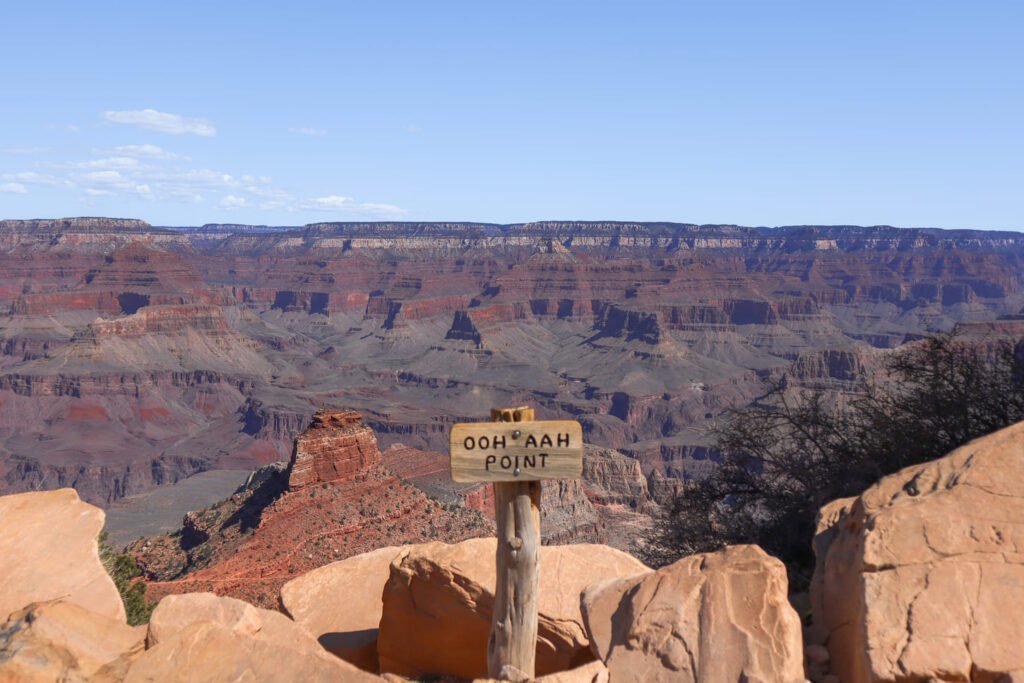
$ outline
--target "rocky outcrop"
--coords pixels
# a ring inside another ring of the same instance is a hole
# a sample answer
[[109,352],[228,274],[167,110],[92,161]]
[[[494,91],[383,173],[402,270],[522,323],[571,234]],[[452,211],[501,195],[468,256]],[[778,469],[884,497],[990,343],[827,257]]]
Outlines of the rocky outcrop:
[[1020,423],[969,443],[941,459],[888,475],[851,502],[839,500],[824,509],[816,546],[820,587],[813,595],[814,635],[827,644],[831,669],[845,683],[931,680],[995,682],[1024,670],[1024,612],[1012,607],[1024,602],[1024,425]]
[[650,494],[647,480],[644,476],[639,462],[620,453],[608,449],[588,448],[583,463],[583,479],[587,495],[591,501],[600,505],[622,505],[638,511],[643,511],[650,506],[653,501]]
[[136,337],[151,335],[180,334],[192,330],[199,331],[211,337],[225,336],[229,334],[229,328],[222,309],[216,306],[194,304],[192,305],[164,305],[150,306],[124,317],[110,320],[98,319],[89,326],[93,336]]
[[587,496],[583,483],[579,480],[549,480],[542,483],[540,507],[542,542],[546,545],[556,545],[574,543],[598,543],[605,541],[605,531],[598,512]]
[[113,582],[100,561],[97,538],[104,524],[104,511],[81,501],[73,489],[60,489],[53,491],[0,496],[0,618],[4,618],[31,603],[60,599],[73,603],[109,619],[124,623],[126,617],[121,598]]
[[[456,545],[432,543],[405,550],[391,563],[389,579],[384,589],[378,648],[381,671],[408,676],[447,674],[467,678],[487,676],[486,650],[494,597],[495,567],[495,538],[470,540]],[[650,571],[634,558],[605,546],[581,545],[542,547],[539,560],[540,582],[537,675],[567,670],[592,659],[580,612],[579,597],[585,588],[599,581]]]
[[477,348],[482,348],[482,337],[471,316],[467,311],[456,311],[451,326],[446,334],[446,339],[453,340],[473,341]]
[[801,353],[791,367],[790,375],[801,380],[831,380],[843,382],[852,382],[862,377],[866,372],[866,366],[863,351],[829,349],[820,351]]
[[0,624],[0,682],[37,683],[119,680],[124,668],[123,660],[132,658],[143,650],[146,628],[130,627],[122,620],[105,617],[75,603],[63,599],[32,604],[10,615],[6,624]]
[[683,482],[679,479],[667,477],[656,470],[651,473],[648,484],[652,499],[665,506],[671,505],[673,501],[684,493]]
[[289,466],[288,487],[292,492],[311,486],[345,479],[380,462],[381,457],[372,428],[362,424],[362,418],[359,413],[350,411],[331,411],[321,410],[315,414],[309,427],[296,438]]
[[594,323],[595,328],[600,336],[608,336],[619,337],[627,341],[640,341],[654,345],[662,341],[663,335],[659,318],[656,313],[624,309],[618,306],[612,305],[603,308],[599,316]]
[[606,665],[612,681],[653,683],[675,681],[705,682],[744,681],[763,683],[797,683],[804,680],[800,618],[788,603],[785,566],[755,546],[734,546],[717,553],[690,556],[655,572],[596,585],[583,594],[582,608],[593,651]]
[[379,672],[377,647],[378,629],[383,609],[382,593],[390,575],[390,565],[397,555],[407,549],[392,546],[382,548],[323,566],[290,581],[282,587],[280,597],[285,612],[314,636],[326,650],[366,671]]
[[412,544],[433,539],[456,541],[492,533],[492,526],[479,512],[439,500],[400,479],[381,462],[374,435],[356,412],[327,410],[318,412],[309,428],[295,440],[292,459],[287,468],[269,467],[254,474],[250,483],[225,500],[186,515],[180,532],[138,540],[127,548],[143,570],[153,597],[201,590],[238,598],[265,607],[275,607],[283,584],[318,567],[393,544]]

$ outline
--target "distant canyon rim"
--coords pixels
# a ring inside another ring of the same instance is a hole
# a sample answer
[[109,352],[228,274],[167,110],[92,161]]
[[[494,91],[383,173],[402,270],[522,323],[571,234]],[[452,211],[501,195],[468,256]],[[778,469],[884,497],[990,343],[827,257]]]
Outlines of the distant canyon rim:
[[979,341],[1024,333],[1024,233],[844,226],[749,227],[676,223],[546,222],[503,225],[479,223],[322,223],[293,228],[229,225],[166,229],[129,219],[0,220],[0,494],[71,486],[87,501],[101,506],[208,470],[248,470],[289,457],[294,439],[318,408],[358,410],[381,444],[444,452],[452,423],[484,419],[491,406],[532,405],[541,419],[578,419],[588,442],[635,458],[646,477],[698,478],[714,466],[706,429],[730,406],[743,406],[761,393],[763,377],[784,373],[794,382],[842,392],[892,350],[927,333],[953,330]]

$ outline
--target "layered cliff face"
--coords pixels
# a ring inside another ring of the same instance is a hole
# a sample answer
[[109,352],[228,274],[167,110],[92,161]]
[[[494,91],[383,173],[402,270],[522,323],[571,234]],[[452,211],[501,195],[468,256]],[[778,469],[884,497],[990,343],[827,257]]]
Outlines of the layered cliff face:
[[712,466],[704,428],[727,408],[756,398],[764,375],[787,373],[801,383],[839,391],[907,339],[956,326],[987,325],[998,335],[1016,334],[1002,318],[1024,310],[1024,238],[1015,233],[806,226],[772,229],[663,223],[399,224],[323,224],[275,230],[223,225],[171,231],[128,220],[0,221],[0,343],[0,493],[70,485],[97,505],[210,468],[249,468],[289,457],[292,441],[318,405],[342,403],[359,410],[387,446],[398,441],[417,448],[443,449],[451,423],[481,418],[491,406],[530,403],[544,419],[579,419],[589,442],[624,452],[640,461],[644,476],[697,477]]
[[296,440],[288,470],[288,490],[295,492],[312,486],[348,479],[382,461],[372,429],[362,424],[362,417],[354,411],[319,411],[314,415],[312,423]]

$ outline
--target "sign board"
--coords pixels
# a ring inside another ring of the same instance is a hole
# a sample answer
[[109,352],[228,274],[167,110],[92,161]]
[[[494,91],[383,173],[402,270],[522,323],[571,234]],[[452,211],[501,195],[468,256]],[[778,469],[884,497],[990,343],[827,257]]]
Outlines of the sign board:
[[548,479],[576,479],[582,476],[583,441],[581,425],[575,421],[527,421],[523,422],[496,422],[458,423],[453,426],[450,435],[450,454],[451,474],[454,481],[462,483],[532,481]]

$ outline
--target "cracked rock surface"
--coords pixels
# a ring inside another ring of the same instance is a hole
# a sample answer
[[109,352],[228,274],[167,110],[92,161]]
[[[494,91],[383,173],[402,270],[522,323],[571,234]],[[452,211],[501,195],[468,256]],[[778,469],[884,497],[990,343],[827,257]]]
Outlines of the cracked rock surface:
[[804,680],[802,637],[799,617],[788,602],[786,572],[782,563],[754,545],[728,547],[720,552],[689,556],[657,571],[593,586],[582,597],[583,612],[594,653],[607,665],[611,681],[715,683],[725,681],[745,681],[749,683],[788,683]]
[[816,543],[818,590],[812,590],[814,621],[813,636],[827,642],[833,671],[845,683],[940,680],[990,683],[1024,667],[1024,538],[1024,423],[1020,423],[969,443],[941,459],[902,470],[883,479],[838,511],[824,509]]

